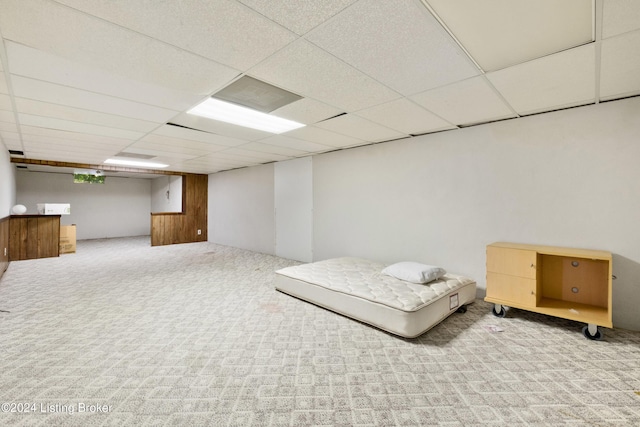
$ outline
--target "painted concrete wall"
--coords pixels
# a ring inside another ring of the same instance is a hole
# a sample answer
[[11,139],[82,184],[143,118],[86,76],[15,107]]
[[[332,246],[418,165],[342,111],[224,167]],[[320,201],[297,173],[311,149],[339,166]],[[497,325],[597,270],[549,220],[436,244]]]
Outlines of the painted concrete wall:
[[150,234],[151,183],[149,179],[106,177],[105,184],[74,184],[72,174],[33,172],[19,170],[17,174],[17,203],[25,205],[28,209],[28,213],[37,213],[37,203],[71,203],[71,215],[62,215],[61,225],[77,224],[77,240],[88,239],[146,235]]
[[607,250],[614,254],[613,321],[616,326],[640,330],[637,308],[640,304],[640,241],[634,236],[640,236],[640,139],[640,97],[626,100],[544,114],[323,155],[314,157],[314,260],[347,255],[360,256],[387,262],[414,260],[440,265],[448,270],[475,278],[481,290],[485,289],[485,246],[495,241],[504,241]]
[[311,262],[313,258],[313,222],[312,157],[306,157],[297,159],[275,163],[274,168],[275,216],[275,237],[276,255],[284,258],[307,262]]
[[11,209],[16,203],[16,166],[10,163],[10,156],[3,142],[0,139],[0,218],[1,218],[11,215]]
[[[640,138],[640,97],[527,117],[313,156],[312,161],[313,261],[340,256],[358,256],[390,263],[402,260],[415,260],[439,265],[451,272],[467,275],[478,281],[479,297],[485,293],[485,246],[495,240],[605,250],[614,253],[613,323],[617,327],[640,330],[637,308],[640,304],[640,228]],[[284,231],[274,228],[274,171],[273,164],[210,175],[210,224],[216,222],[218,242],[274,254],[275,238]],[[278,222],[278,228],[288,227],[287,222]]]
[[209,231],[208,238],[210,242],[242,248],[268,254],[275,254],[274,182],[274,164],[268,164],[249,168],[244,168],[210,175],[208,193],[208,223]]
[[155,213],[172,212],[182,212],[182,176],[165,175],[157,178],[151,179],[151,212]]

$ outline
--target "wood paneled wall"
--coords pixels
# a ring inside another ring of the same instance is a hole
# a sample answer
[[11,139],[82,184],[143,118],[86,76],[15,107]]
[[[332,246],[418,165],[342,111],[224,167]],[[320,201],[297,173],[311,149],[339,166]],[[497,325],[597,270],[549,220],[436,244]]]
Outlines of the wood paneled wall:
[[[208,180],[208,175],[187,174],[182,176],[182,213],[151,213],[151,246],[207,241],[207,230]],[[197,234],[199,229],[202,234]]]
[[10,217],[9,226],[9,261],[13,261],[31,259],[59,256],[60,215],[16,215]]
[[9,225],[10,217],[7,217],[0,219],[0,278],[4,272],[7,268],[9,264]]

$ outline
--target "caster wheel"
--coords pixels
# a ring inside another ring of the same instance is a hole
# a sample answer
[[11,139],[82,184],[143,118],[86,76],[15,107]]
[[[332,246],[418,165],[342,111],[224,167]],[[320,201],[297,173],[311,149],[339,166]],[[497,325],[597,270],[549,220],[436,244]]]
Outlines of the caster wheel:
[[602,340],[603,335],[600,329],[598,327],[596,333],[592,335],[589,331],[589,330],[588,326],[584,326],[582,330],[583,335],[588,339],[593,340],[599,341]]
[[498,311],[497,312],[496,307],[494,304],[494,308],[493,306],[492,311],[493,315],[500,318],[504,318],[506,314],[504,307],[500,306],[500,310]]
[[465,313],[467,312],[467,308],[466,305],[462,305],[464,306],[460,306],[456,311],[458,313]]

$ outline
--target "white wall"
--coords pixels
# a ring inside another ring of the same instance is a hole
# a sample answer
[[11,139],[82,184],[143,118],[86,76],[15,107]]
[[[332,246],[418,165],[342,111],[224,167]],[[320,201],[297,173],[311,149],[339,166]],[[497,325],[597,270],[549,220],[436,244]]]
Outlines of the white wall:
[[268,254],[275,254],[274,197],[274,164],[268,164],[249,168],[245,168],[209,175],[208,184],[208,240],[212,242],[246,249]]
[[72,174],[33,172],[19,170],[17,174],[17,202],[26,206],[29,213],[37,213],[36,203],[71,203],[71,215],[62,215],[61,220],[62,225],[77,224],[77,240],[145,235],[150,235],[150,201],[151,185],[149,179],[106,177],[105,184],[74,184]]
[[485,288],[485,247],[494,240],[608,250],[614,253],[613,321],[615,326],[640,330],[637,308],[640,304],[640,121],[640,97],[625,100],[511,120],[316,156],[313,160],[314,260],[346,255],[359,256],[387,262],[414,260],[440,265],[450,271],[475,278],[481,288]]
[[177,212],[182,212],[182,176],[167,175],[152,179],[151,180],[151,213]]
[[312,181],[312,157],[306,157],[293,160],[274,163],[275,218],[276,246],[275,252],[277,256],[306,262],[311,262],[313,258],[312,252],[313,240],[313,204]]
[[[640,177],[640,97],[544,114],[313,156],[313,260],[348,255],[364,257],[389,263],[401,260],[416,260],[440,265],[450,271],[476,278],[482,296],[485,288],[485,246],[495,241],[505,241],[607,250],[614,254],[613,324],[617,327],[640,330],[637,308],[640,302]],[[225,214],[208,222],[222,228],[226,244],[270,253],[273,217],[272,167],[262,166],[211,175],[208,206]]]
[[16,168],[10,161],[10,156],[7,149],[2,141],[0,139],[0,218],[3,218],[11,214],[11,209],[16,203]]

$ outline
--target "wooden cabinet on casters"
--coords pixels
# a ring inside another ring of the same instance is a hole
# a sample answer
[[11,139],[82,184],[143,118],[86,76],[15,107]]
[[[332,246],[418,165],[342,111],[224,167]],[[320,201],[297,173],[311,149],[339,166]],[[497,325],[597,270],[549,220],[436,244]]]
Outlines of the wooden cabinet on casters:
[[602,332],[597,326],[612,328],[612,257],[610,252],[604,251],[498,242],[487,246],[486,268],[487,272],[486,283],[487,288],[485,301],[493,303],[493,314],[504,318],[506,306],[587,323],[582,332],[587,338],[597,340],[602,339]]

